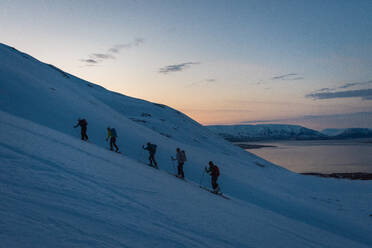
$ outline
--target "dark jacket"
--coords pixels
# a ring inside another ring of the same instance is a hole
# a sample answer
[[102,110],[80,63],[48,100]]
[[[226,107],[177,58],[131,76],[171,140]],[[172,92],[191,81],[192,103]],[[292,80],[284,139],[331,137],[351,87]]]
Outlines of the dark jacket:
[[211,166],[207,169],[208,174],[209,172],[211,176],[214,177],[218,177],[219,175],[219,168],[218,170],[217,166],[213,165]]
[[74,126],[75,128],[79,126],[81,126],[81,128],[86,128],[88,124],[86,120],[84,119],[80,120],[78,120],[78,123]]
[[157,145],[153,144],[149,143],[151,144],[146,145],[148,146],[143,148],[143,149],[148,150],[151,154],[155,154],[156,152]]

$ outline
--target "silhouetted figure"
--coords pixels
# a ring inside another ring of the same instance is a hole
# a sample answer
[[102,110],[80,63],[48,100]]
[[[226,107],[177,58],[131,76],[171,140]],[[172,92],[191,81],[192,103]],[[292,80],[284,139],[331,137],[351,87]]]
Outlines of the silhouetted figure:
[[153,167],[158,168],[157,163],[155,160],[155,155],[157,146],[156,144],[152,144],[149,142],[148,142],[146,147],[143,146],[142,148],[149,151],[149,165]]
[[81,127],[81,139],[87,141],[88,141],[88,137],[86,131],[87,133],[87,126],[88,124],[86,120],[84,119],[80,119],[79,117],[78,122],[74,127],[75,128],[79,126]]
[[207,173],[209,173],[211,176],[211,182],[214,193],[218,193],[220,190],[219,186],[217,182],[218,178],[220,174],[219,169],[216,164],[215,166],[211,160],[209,163],[209,168],[206,167],[205,169]]
[[182,150],[181,152],[180,148],[177,148],[176,151],[176,158],[173,158],[172,156],[172,160],[177,160],[178,164],[177,169],[178,173],[177,176],[181,178],[184,178],[184,175],[183,166],[186,161],[186,156],[184,151]]
[[116,142],[117,134],[115,128],[111,128],[109,127],[107,128],[108,134],[108,135],[106,139],[107,142],[109,138],[110,140],[110,150],[113,151],[113,146],[114,146],[116,150],[115,151],[115,152],[119,152],[119,149],[117,145],[116,146]]

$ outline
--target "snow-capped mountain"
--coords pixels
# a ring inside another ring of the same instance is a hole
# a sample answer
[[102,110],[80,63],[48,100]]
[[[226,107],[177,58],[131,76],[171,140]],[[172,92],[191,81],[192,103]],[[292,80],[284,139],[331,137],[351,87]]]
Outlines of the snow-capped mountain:
[[211,131],[221,136],[227,140],[232,141],[240,142],[262,140],[286,140],[291,139],[298,140],[321,139],[327,138],[325,137],[327,136],[317,131],[300,126],[296,125],[270,124],[262,124],[258,125],[215,125],[207,126]]
[[340,134],[346,129],[344,129],[328,128],[326,129],[324,129],[320,132],[323,134],[329,136],[335,136]]
[[325,134],[326,134],[333,138],[334,139],[343,139],[362,138],[368,138],[372,137],[372,129],[364,128],[348,128],[346,129],[326,129],[321,132]]
[[[163,105],[133,98],[109,91],[99,86],[75,77],[51,65],[45,64],[6,45],[0,44],[0,234],[2,247],[347,247],[372,247],[370,214],[372,183],[330,180],[299,175],[284,169],[230,144],[193,120],[178,111]],[[231,198],[227,200],[200,188],[199,184],[210,186],[210,178],[203,170],[211,159],[219,166],[221,174],[219,181],[222,191]],[[186,151],[187,159],[185,166],[186,182],[174,177],[175,166],[170,158],[178,147]],[[158,145],[156,156],[160,171],[146,166],[147,154],[141,146],[149,141]],[[105,139],[107,126],[116,128],[121,154],[110,152]],[[89,142],[81,141],[78,128],[72,128],[79,116],[87,119]]]

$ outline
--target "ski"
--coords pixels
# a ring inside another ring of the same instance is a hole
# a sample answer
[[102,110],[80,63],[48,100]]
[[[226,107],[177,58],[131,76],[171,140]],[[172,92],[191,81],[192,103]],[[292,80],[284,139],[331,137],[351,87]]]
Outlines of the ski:
[[176,174],[170,174],[181,180],[185,181],[187,180],[183,177],[181,177]]
[[112,150],[109,148],[106,149],[112,152],[118,153],[119,154],[123,154],[119,151],[116,151]]
[[211,193],[222,197],[222,198],[230,200],[230,198],[225,195],[221,192],[215,192],[212,190],[206,187],[202,186],[200,186],[200,188],[205,190]]
[[146,164],[146,165],[155,169],[158,169],[159,171],[159,167],[157,166],[155,166],[150,164]]
[[184,180],[186,179],[183,177],[178,176],[180,175],[173,175],[179,179]]
[[179,176],[178,175],[168,171],[165,171],[166,173],[175,177],[186,182],[187,180],[186,179]]

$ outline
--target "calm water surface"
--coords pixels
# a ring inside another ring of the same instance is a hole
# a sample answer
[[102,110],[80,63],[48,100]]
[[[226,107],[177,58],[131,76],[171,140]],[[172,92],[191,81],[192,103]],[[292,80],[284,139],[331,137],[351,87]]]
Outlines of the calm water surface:
[[372,173],[372,139],[358,139],[356,140],[336,140],[306,141],[284,141],[262,142],[249,142],[245,144],[273,145],[278,147],[273,147],[257,149],[249,149],[248,151],[274,163],[295,172],[316,172],[323,173],[346,172],[365,172]]

